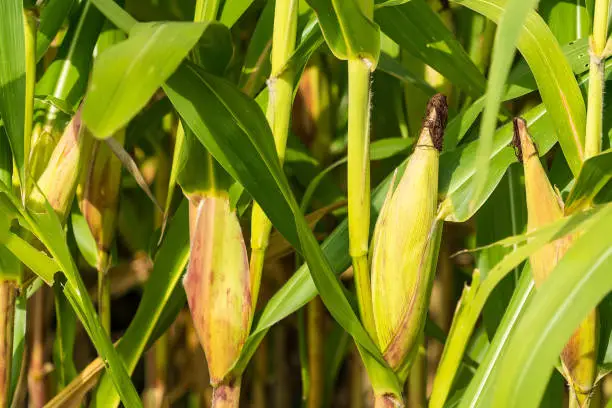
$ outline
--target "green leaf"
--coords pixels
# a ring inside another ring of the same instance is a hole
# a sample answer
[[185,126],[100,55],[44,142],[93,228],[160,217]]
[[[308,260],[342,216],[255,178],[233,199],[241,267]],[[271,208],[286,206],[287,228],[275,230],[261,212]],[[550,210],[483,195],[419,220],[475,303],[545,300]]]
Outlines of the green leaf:
[[399,6],[378,8],[375,13],[375,19],[380,25],[382,31],[399,45],[403,49],[433,68],[449,80],[472,96],[478,97],[485,91],[485,80],[483,75],[471,60],[469,56],[445,25],[440,18],[424,0],[411,0]]
[[27,319],[27,297],[25,291],[17,297],[16,301],[14,318],[13,341],[13,352],[12,359],[10,399],[11,401],[17,387],[20,377],[22,364],[24,363],[23,354],[25,352]]
[[97,269],[98,261],[98,251],[97,244],[93,236],[86,219],[81,213],[73,212],[71,216],[72,229],[77,246],[83,257],[90,266]]
[[41,11],[39,24],[36,39],[36,61],[40,61],[46,52],[76,2],[75,0],[54,0],[45,3]]
[[3,120],[5,129],[9,140],[16,166],[19,171],[19,177],[24,183],[28,147],[29,143],[25,138],[26,81],[26,62],[24,17],[21,0],[8,0],[0,2],[0,14],[2,18],[2,24],[0,24],[0,116]]
[[568,214],[572,213],[581,208],[586,208],[591,205],[595,197],[612,177],[612,149],[607,151],[586,160],[566,200],[565,207],[565,212]]
[[132,27],[129,39],[109,48],[98,57],[94,66],[92,78],[83,108],[83,121],[97,138],[107,138],[123,127],[143,108],[154,93],[161,85],[176,69],[201,36],[208,24],[200,23],[168,22],[164,23],[138,23]]
[[229,27],[233,26],[247,10],[254,1],[255,0],[233,0],[231,1],[226,1],[223,6],[221,13],[220,22],[224,24]]
[[12,160],[11,150],[8,138],[6,134],[4,126],[0,125],[0,183],[3,183],[8,186],[12,184],[13,158]]
[[380,51],[380,33],[378,25],[365,16],[356,0],[306,0],[317,15],[322,32],[329,47],[336,57],[343,60],[356,59],[364,59],[368,60],[373,70],[376,66]]
[[557,39],[562,44],[581,38],[588,38],[591,32],[591,22],[585,4],[585,0],[578,0],[570,2],[551,0],[540,0],[538,10]]
[[516,289],[484,358],[480,363],[478,368],[463,395],[461,400],[460,407],[464,408],[482,407],[491,406],[492,393],[497,383],[496,379],[499,372],[499,363],[507,345],[535,292],[535,287],[530,269],[527,265],[523,270],[518,284]]
[[532,9],[538,0],[510,0],[506,3],[501,0],[459,0],[458,3],[475,11],[500,24],[496,33],[487,91],[487,99],[480,134],[481,144],[479,149],[478,174],[474,181],[474,198],[476,202],[484,190],[489,166],[488,158],[493,150],[493,136],[504,87],[514,54],[514,49],[517,45],[534,74],[543,101],[549,111],[565,156],[573,172],[577,174],[582,162],[584,136],[586,121],[586,111],[583,99],[573,74],[558,43],[542,19]]
[[612,267],[612,250],[608,240],[601,238],[608,236],[612,223],[612,206],[608,205],[601,211],[601,215],[595,223],[577,239],[548,278],[537,291],[508,345],[499,369],[504,373],[504,381],[497,382],[493,406],[500,407],[517,407],[526,408],[538,406],[560,353],[572,333],[580,323],[612,289],[612,284],[609,273]]
[[[71,256],[64,231],[56,214],[47,202],[42,212],[32,213],[21,207],[19,202],[5,185],[0,182],[0,204],[4,196],[19,213],[20,224],[35,235],[53,259],[54,263],[63,273],[66,279],[65,283],[62,288],[63,292],[93,343],[98,353],[106,361],[106,369],[126,406],[140,407],[142,404],[126,370],[110,339],[101,325],[85,285]],[[19,253],[13,251],[9,243],[14,242],[19,245],[15,251],[23,251],[25,241],[17,239],[19,237],[9,235],[10,240],[5,242],[9,250],[19,257]],[[19,259],[27,265],[35,254],[31,251]],[[45,269],[43,278],[53,280],[51,273],[52,268]]]
[[514,251],[509,253],[498,263],[491,270],[486,278],[474,288],[475,292],[470,294],[469,298],[456,314],[451,327],[451,333],[446,343],[434,382],[431,402],[433,407],[442,407],[447,397],[461,360],[475,326],[488,298],[500,281],[511,271],[533,253],[547,243],[563,237],[579,228],[584,229],[599,222],[604,218],[606,211],[598,209],[591,212],[579,213],[571,217],[568,217],[524,235],[514,236],[485,247],[490,248],[497,246],[510,246],[520,243],[524,243]]
[[[90,72],[94,49],[104,23],[104,16],[93,6],[92,1],[81,2],[78,12],[74,12],[75,20],[70,22],[69,28],[55,59],[45,71],[42,77],[36,85],[36,94],[45,97],[51,96],[56,100],[62,101],[72,109],[76,108],[86,90]],[[46,121],[48,125],[57,126],[57,121],[60,110],[52,106],[46,113]]]
[[[169,223],[168,231],[154,259],[154,268],[145,285],[143,295],[135,315],[116,349],[122,359],[129,374],[133,372],[139,359],[147,346],[154,336],[154,329],[163,317],[164,312],[176,289],[184,294],[184,290],[179,284],[189,258],[188,205],[187,200],[183,202]],[[109,375],[104,375],[93,397],[94,407],[116,407],[119,403],[118,394]]]

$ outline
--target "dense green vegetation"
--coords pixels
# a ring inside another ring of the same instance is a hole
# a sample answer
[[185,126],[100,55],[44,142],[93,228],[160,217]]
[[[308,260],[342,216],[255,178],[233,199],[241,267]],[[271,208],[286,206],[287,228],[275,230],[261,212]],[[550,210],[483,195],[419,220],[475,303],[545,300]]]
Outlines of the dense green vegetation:
[[298,407],[612,407],[612,203],[612,120],[608,92],[612,49],[609,0],[1,0],[0,5],[0,407],[34,407]]

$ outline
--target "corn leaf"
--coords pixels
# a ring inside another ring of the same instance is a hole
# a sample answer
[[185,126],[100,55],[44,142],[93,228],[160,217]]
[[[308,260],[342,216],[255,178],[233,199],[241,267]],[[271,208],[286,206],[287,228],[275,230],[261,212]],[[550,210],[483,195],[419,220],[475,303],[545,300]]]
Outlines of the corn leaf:
[[578,209],[588,208],[592,203],[594,199],[597,195],[612,177],[612,149],[586,160],[567,198],[565,205],[565,209],[566,213],[572,213]]
[[25,178],[27,153],[29,149],[29,141],[25,140],[24,126],[25,122],[26,94],[26,62],[24,17],[22,7],[23,2],[19,0],[8,0],[0,2],[0,14],[2,18],[2,24],[0,24],[0,116],[3,121],[20,179],[23,183]]
[[364,15],[356,0],[307,0],[308,4],[313,8],[318,18],[323,34],[328,45],[336,57],[343,60],[356,59],[367,59],[373,68],[376,66],[380,51],[380,31],[378,26]]
[[[170,221],[167,233],[154,259],[154,268],[144,288],[143,296],[136,313],[117,348],[117,352],[122,358],[129,374],[133,372],[139,359],[149,342],[156,337],[152,334],[160,319],[176,287],[182,292],[185,292],[179,284],[189,258],[188,203],[184,201]],[[116,407],[119,403],[119,397],[110,376],[106,374],[102,378],[93,397],[94,405],[99,408],[104,407]]]
[[539,229],[535,232],[508,238],[491,245],[484,247],[489,248],[500,245],[505,246],[522,243],[517,249],[509,253],[497,264],[491,270],[486,279],[475,288],[475,292],[454,317],[449,338],[445,346],[434,382],[432,393],[432,402],[434,407],[442,407],[447,397],[461,360],[478,319],[486,302],[493,290],[506,275],[533,253],[547,243],[560,238],[580,228],[584,230],[605,218],[606,210],[596,210],[589,213],[580,213]]
[[478,97],[485,91],[485,80],[483,75],[471,60],[469,56],[447,28],[439,17],[424,0],[412,0],[395,7],[381,7],[375,13],[375,20],[380,24],[381,30],[402,48],[432,67],[453,83],[472,96]]
[[145,105],[157,89],[176,69],[187,54],[191,50],[207,27],[207,23],[166,22],[168,23],[139,23],[133,26],[127,40],[109,48],[100,55],[94,65],[92,78],[83,108],[83,121],[97,138],[106,139],[127,124]]
[[519,322],[522,318],[535,292],[535,287],[529,266],[528,265],[523,268],[520,280],[492,341],[482,362],[481,361],[477,370],[462,397],[460,405],[461,408],[470,408],[491,406],[492,402],[491,399],[499,369],[498,363],[501,359],[506,346],[514,333]]
[[603,239],[612,227],[612,206],[608,205],[601,212],[601,218],[578,238],[534,296],[508,345],[501,363],[500,369],[504,374],[505,381],[498,382],[496,388],[492,406],[501,407],[517,407],[526,408],[538,406],[543,395],[549,378],[558,359],[559,354],[574,330],[587,315],[612,289],[609,273],[612,266],[612,250],[608,240]]
[[75,0],[55,0],[57,1],[47,2],[42,9],[36,39],[36,61],[40,61],[46,52],[64,22],[68,16],[69,13],[76,3]]
[[[142,404],[125,368],[110,339],[101,325],[86,287],[71,256],[64,231],[56,214],[47,202],[43,212],[37,213],[31,213],[24,209],[6,186],[0,182],[0,200],[7,199],[20,216],[20,224],[34,234],[47,250],[55,263],[64,275],[66,280],[62,290],[77,315],[99,354],[107,363],[106,367],[123,401],[127,406],[140,407]],[[35,272],[45,279],[54,278],[49,276],[51,271],[51,267]],[[19,259],[27,265],[33,253],[29,252]],[[12,251],[14,255],[20,256],[19,248],[16,253]],[[27,248],[20,244],[20,249]]]
[[488,158],[493,150],[493,136],[504,87],[514,54],[514,50],[517,45],[530,66],[538,84],[541,96],[550,113],[567,161],[574,174],[577,174],[583,159],[584,130],[586,125],[586,111],[584,101],[570,68],[565,59],[557,41],[544,22],[532,9],[537,4],[537,0],[524,1],[516,0],[487,2],[479,0],[460,0],[459,3],[499,23],[499,27],[496,35],[487,90],[487,99],[480,134],[482,142],[479,149],[478,167],[479,171],[474,181],[474,202],[478,201],[479,195],[483,192],[489,168]]

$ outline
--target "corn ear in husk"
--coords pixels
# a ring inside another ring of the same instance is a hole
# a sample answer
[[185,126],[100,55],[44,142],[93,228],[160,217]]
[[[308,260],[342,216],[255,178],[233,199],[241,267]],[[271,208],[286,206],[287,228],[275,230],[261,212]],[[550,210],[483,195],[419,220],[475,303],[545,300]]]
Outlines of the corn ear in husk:
[[418,348],[420,335],[425,319],[436,261],[429,257],[437,257],[437,250],[432,251],[432,246],[440,245],[438,239],[433,239],[438,198],[438,175],[439,157],[447,114],[446,98],[439,93],[430,100],[422,129],[414,152],[410,158],[403,175],[395,191],[389,193],[377,222],[373,239],[371,266],[372,296],[375,326],[379,346],[390,366],[397,372],[407,372],[407,366]]
[[[528,214],[528,231],[532,231],[563,218],[564,214],[564,206],[561,198],[553,188],[539,159],[537,149],[528,132],[526,122],[520,118],[515,118],[514,123],[515,132],[513,142],[518,157],[524,166],[526,194]],[[597,370],[598,318],[596,308],[588,316],[580,325],[562,351],[561,358],[564,374],[570,386],[571,398],[575,398],[580,407],[585,407],[589,405],[590,395],[595,382]],[[569,235],[544,246],[533,254],[530,258],[536,288],[545,281],[572,244],[576,235]]]
[[205,352],[212,384],[214,388],[213,406],[236,406],[239,395],[240,378],[231,378],[230,371],[240,354],[249,332],[252,315],[251,285],[247,253],[240,225],[235,211],[230,208],[229,198],[225,192],[212,192],[204,194],[190,194],[190,220],[191,250],[188,268],[183,282],[196,331]]
[[81,126],[80,109],[74,116],[64,131],[49,160],[44,170],[37,181],[37,185],[30,194],[29,205],[34,209],[43,209],[45,204],[45,197],[63,223],[70,209],[79,178],[81,164],[89,160],[93,139]]

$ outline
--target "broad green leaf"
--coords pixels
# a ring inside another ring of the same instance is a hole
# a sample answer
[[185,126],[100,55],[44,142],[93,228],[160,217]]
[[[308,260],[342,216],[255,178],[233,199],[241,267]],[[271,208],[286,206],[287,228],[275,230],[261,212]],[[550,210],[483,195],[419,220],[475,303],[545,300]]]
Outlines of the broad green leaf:
[[432,96],[436,93],[435,89],[425,81],[412,73],[399,62],[387,54],[383,52],[380,56],[377,69],[386,73],[398,79],[403,82],[408,83],[424,91],[427,95]]
[[473,189],[474,201],[478,200],[483,191],[489,170],[489,162],[488,158],[493,148],[493,138],[504,87],[509,73],[522,26],[528,15],[537,4],[538,0],[508,0],[505,7],[500,12],[498,27],[495,35],[489,72],[483,117],[479,135],[480,141],[478,158],[477,173],[473,183]]
[[94,65],[92,77],[83,109],[83,121],[97,138],[107,138],[126,125],[145,105],[154,93],[161,85],[176,69],[201,36],[208,24],[200,23],[168,22],[164,23],[139,23],[133,26],[127,40],[109,48],[98,57]]
[[62,25],[68,16],[69,13],[76,3],[75,0],[54,0],[45,3],[41,11],[39,24],[36,39],[36,61],[40,61],[53,41]]
[[[204,134],[208,137],[206,147],[233,178],[237,180],[250,192],[255,191],[259,192],[257,199],[262,208],[274,209],[269,216],[272,222],[291,244],[298,248],[300,247],[296,228],[291,209],[285,198],[285,193],[279,185],[280,174],[268,170],[272,167],[280,168],[273,143],[273,138],[262,111],[254,102],[228,82],[201,71],[191,63],[186,62],[180,66],[164,87],[169,97],[186,124],[201,142]],[[248,172],[247,165],[250,170],[250,177],[246,178],[239,173]],[[217,139],[212,135],[224,135]]]
[[587,208],[592,202],[595,197],[612,177],[612,149],[586,160],[566,200],[565,207],[565,212],[568,214],[572,213],[578,209]]
[[239,82],[240,88],[244,90],[246,94],[252,96],[257,93],[264,87],[271,70],[271,64],[270,57],[272,45],[273,26],[274,16],[274,8],[275,2],[268,2],[264,8],[257,22],[254,32],[250,39],[243,66]]
[[[35,248],[26,241],[10,232],[2,244],[18,259],[39,276],[48,284],[52,283],[54,278],[54,274],[60,270],[56,262],[41,251]],[[19,269],[12,268],[10,269],[5,269],[4,267],[0,268],[0,274],[6,279],[5,271],[19,271]],[[4,261],[11,261],[10,256]],[[17,279],[19,277],[13,276]]]
[[557,361],[559,354],[574,330],[587,315],[612,289],[612,281],[609,274],[612,267],[612,249],[608,240],[601,238],[608,236],[612,223],[612,206],[608,205],[601,212],[601,216],[588,230],[581,234],[534,296],[509,343],[502,359],[500,369],[504,374],[504,380],[497,383],[493,403],[497,407],[538,407],[547,383]]
[[587,213],[580,213],[551,224],[530,233],[508,238],[483,248],[489,248],[500,245],[507,246],[522,243],[517,249],[509,253],[491,269],[486,279],[476,286],[475,291],[454,317],[451,329],[451,333],[445,346],[434,382],[432,393],[432,407],[442,407],[446,399],[469,340],[483,308],[491,293],[503,278],[534,252],[547,243],[560,238],[578,229],[585,229],[599,222],[604,218],[606,211],[600,209]]
[[125,32],[125,33],[129,33],[133,27],[137,24],[137,21],[130,15],[126,12],[117,4],[112,0],[90,0],[91,3],[96,6],[97,9],[119,28]]
[[76,337],[76,327],[77,319],[75,314],[65,296],[62,292],[62,283],[58,281],[53,283],[54,295],[54,300],[56,320],[56,333],[53,346],[53,359],[56,371],[56,381],[58,390],[63,389],[77,374],[73,356],[74,348]]
[[375,21],[380,24],[381,30],[402,48],[425,63],[429,65],[453,83],[472,96],[478,97],[485,91],[485,80],[483,75],[471,60],[469,56],[447,28],[439,17],[424,0],[412,0],[395,7],[382,7],[375,11]]
[[[493,151],[489,158],[490,171],[485,181],[482,195],[476,203],[472,194],[472,183],[477,174],[477,157],[481,140],[473,142],[454,150],[442,154],[440,158],[441,167],[439,193],[443,199],[442,208],[447,212],[446,221],[460,222],[468,220],[488,197],[495,188],[505,173],[508,166],[516,160],[513,149],[509,146],[513,133],[512,123],[503,126],[495,133]],[[528,124],[530,132],[537,144],[541,155],[548,151],[557,141],[552,126],[551,120],[543,105],[538,105],[523,116]]]
[[[36,94],[41,96],[52,97],[56,100],[61,101],[72,109],[76,109],[86,90],[93,58],[93,52],[104,23],[104,17],[93,5],[91,0],[80,3],[78,12],[74,13],[75,19],[71,21],[68,30],[56,57],[36,85]],[[51,106],[46,113],[46,123],[57,127],[58,116],[61,110]]]
[[24,182],[29,141],[25,140],[26,80],[26,61],[24,17],[21,0],[7,0],[0,2],[0,14],[2,18],[2,24],[0,24],[0,116],[3,120],[5,129],[9,140],[16,166],[19,171],[19,178]]
[[343,60],[356,59],[364,59],[368,61],[372,70],[376,67],[380,51],[380,33],[378,25],[365,16],[356,0],[306,0],[315,12],[318,18],[325,40],[336,57]]
[[[86,287],[71,256],[64,231],[56,214],[48,203],[41,213],[30,212],[22,207],[19,202],[5,185],[0,182],[0,204],[5,197],[19,213],[19,221],[22,227],[32,232],[49,253],[58,269],[63,272],[66,280],[63,286],[63,292],[82,324],[100,356],[106,361],[106,367],[122,400],[127,406],[140,407],[141,403],[137,393],[123,364],[104,329],[101,325]],[[19,257],[19,252],[26,248],[23,244],[23,240],[19,241],[17,236],[9,236],[9,240],[4,243],[16,242],[16,254],[8,244],[8,249]],[[27,265],[35,254],[30,251],[19,259]],[[43,275],[43,279],[53,278],[50,272],[52,267],[48,266]]]
[[93,236],[85,218],[81,213],[73,212],[71,216],[72,229],[77,246],[84,259],[91,267],[96,268],[98,264],[98,251],[97,244]]
[[9,142],[8,137],[5,132],[5,128],[0,123],[0,183],[3,183],[8,186],[12,184],[13,161]]
[[463,408],[470,408],[491,406],[491,397],[496,385],[496,379],[499,372],[499,362],[507,345],[535,292],[535,287],[530,269],[527,265],[523,270],[520,280],[514,293],[512,299],[505,312],[485,357],[478,368],[468,387],[463,394],[460,405]]
[[577,0],[569,2],[552,0],[540,0],[538,10],[557,39],[562,44],[582,38],[587,38],[591,32],[591,24],[585,4],[585,0]]
[[[133,372],[139,359],[153,336],[153,331],[160,320],[168,303],[176,289],[184,293],[180,281],[187,264],[189,257],[188,203],[184,201],[170,221],[167,233],[154,259],[154,268],[144,288],[144,292],[136,313],[117,348],[117,352],[122,358],[129,374]],[[95,407],[116,407],[119,403],[119,399],[110,376],[104,374],[93,397]]]
[[234,0],[230,1],[226,1],[223,6],[221,13],[220,22],[229,27],[233,26],[247,10],[254,1],[255,0]]
[[558,43],[544,22],[532,9],[537,4],[537,0],[522,1],[518,0],[495,0],[491,1],[477,0],[460,0],[459,3],[499,23],[495,41],[487,91],[487,98],[480,134],[481,141],[478,163],[479,172],[474,182],[474,200],[477,201],[484,188],[489,168],[488,158],[493,148],[493,133],[504,87],[514,54],[514,47],[517,46],[527,61],[536,79],[542,99],[551,115],[563,152],[572,170],[576,175],[582,162],[586,109],[578,85]]
[[19,382],[22,364],[24,363],[23,356],[27,339],[26,340],[27,314],[27,298],[26,293],[22,293],[16,300],[14,319],[13,340],[13,352],[12,361],[10,399],[11,401]]

